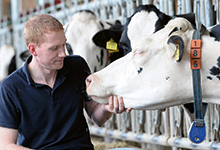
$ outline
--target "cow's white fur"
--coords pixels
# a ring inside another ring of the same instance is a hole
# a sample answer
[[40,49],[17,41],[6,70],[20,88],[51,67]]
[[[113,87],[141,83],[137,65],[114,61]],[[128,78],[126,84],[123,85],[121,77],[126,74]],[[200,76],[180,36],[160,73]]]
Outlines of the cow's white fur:
[[[153,33],[154,33],[155,29],[155,24],[159,18],[158,17],[154,11],[146,12],[148,11],[141,11],[137,13],[131,18],[131,20],[128,25],[128,31],[127,33],[131,43],[131,47],[133,48],[134,43],[136,43],[139,39],[149,35]],[[138,36],[137,34],[138,32]]]
[[7,75],[8,77],[8,70],[11,60],[15,54],[15,50],[13,46],[9,45],[5,45],[7,44],[3,45],[2,45],[0,49],[0,81],[2,81]]
[[107,51],[104,51],[103,58],[103,62],[102,66],[101,63],[97,61],[97,55],[100,59],[101,48],[97,46],[93,43],[92,38],[97,32],[103,29],[103,28],[100,23],[100,22],[104,25],[104,29],[106,29],[110,27],[110,25],[103,21],[98,18],[94,15],[85,11],[81,11],[83,12],[78,12],[72,16],[72,17],[69,22],[65,25],[66,31],[65,35],[67,39],[67,44],[68,42],[71,46],[73,50],[73,54],[82,56],[87,62],[89,66],[91,71],[94,72],[94,70],[95,66],[97,70],[99,70],[105,67],[108,63],[107,55]]
[[[108,101],[106,97],[111,94],[114,94],[122,96],[126,107],[132,107],[135,109],[157,109],[192,102],[193,98],[192,78],[190,66],[190,59],[189,55],[190,49],[190,41],[192,37],[193,30],[191,25],[187,20],[180,18],[176,18],[168,23],[164,29],[162,29],[154,34],[142,39],[133,47],[133,51],[127,55],[109,65],[109,66],[98,72],[88,77],[92,81],[87,88],[87,92],[96,100],[102,103],[107,103]],[[219,49],[220,43],[214,41],[214,38],[210,37],[207,33],[202,36],[202,58],[201,79],[203,98],[203,102],[220,104],[220,81],[214,76],[210,75],[209,69],[216,65],[220,53]],[[168,39],[174,35],[178,35],[183,39],[185,47],[184,54],[182,60],[178,64],[173,55],[176,49],[176,46],[172,44],[167,44]],[[170,32],[177,26],[180,30],[173,33],[169,36]],[[143,70],[139,75],[136,71],[142,66]],[[206,76],[211,76],[213,80],[208,80]]]

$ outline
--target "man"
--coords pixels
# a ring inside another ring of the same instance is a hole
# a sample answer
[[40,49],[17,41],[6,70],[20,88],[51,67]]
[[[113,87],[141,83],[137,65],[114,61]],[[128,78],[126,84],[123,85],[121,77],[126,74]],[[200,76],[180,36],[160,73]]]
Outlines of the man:
[[112,96],[109,99],[109,104],[105,105],[99,104],[88,97],[86,93],[85,79],[90,73],[86,63],[80,56],[66,56],[65,51],[65,46],[66,40],[62,24],[52,16],[44,14],[40,14],[35,16],[27,21],[24,31],[24,38],[27,46],[32,56],[28,58],[24,65],[1,82],[0,87],[0,150],[21,150],[36,149],[59,150],[92,150],[93,146],[91,142],[88,127],[83,112],[84,107],[88,115],[97,125],[101,126],[111,117],[112,113],[121,113],[125,111],[130,112],[131,108],[125,110],[122,97]]

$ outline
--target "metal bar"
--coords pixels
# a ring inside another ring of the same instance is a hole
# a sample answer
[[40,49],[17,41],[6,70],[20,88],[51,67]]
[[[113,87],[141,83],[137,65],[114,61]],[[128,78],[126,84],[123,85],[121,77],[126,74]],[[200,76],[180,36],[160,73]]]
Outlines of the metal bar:
[[217,4],[216,9],[216,23],[219,24],[220,22],[220,0],[216,0],[216,6]]
[[205,0],[205,11],[204,9],[205,14],[206,18],[205,16],[206,27],[208,27],[212,25],[213,25],[213,13],[212,4],[212,0]]
[[186,9],[186,13],[190,13],[193,12],[192,9],[192,0],[185,0]]
[[138,142],[151,144],[155,144],[165,146],[175,147],[182,148],[194,149],[203,150],[213,150],[214,147],[215,149],[216,150],[220,150],[220,143],[218,142],[212,142],[204,141],[204,142],[200,144],[196,144],[189,142],[189,140],[188,138],[172,137],[161,135],[155,135],[143,133],[126,132],[126,133],[121,131],[115,130],[108,130],[104,128],[100,128],[95,126],[90,126],[89,129],[90,129],[90,133],[97,136],[101,136],[105,137],[107,136],[113,138],[122,140]]

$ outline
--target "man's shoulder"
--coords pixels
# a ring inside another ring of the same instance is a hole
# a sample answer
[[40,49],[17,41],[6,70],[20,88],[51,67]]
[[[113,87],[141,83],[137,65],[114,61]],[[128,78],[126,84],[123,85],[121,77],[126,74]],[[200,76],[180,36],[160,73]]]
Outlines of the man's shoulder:
[[86,62],[83,57],[82,57],[78,55],[72,55],[70,56],[66,56],[64,60],[64,64],[65,66],[69,66],[73,67],[74,66],[78,67],[81,66],[85,66]]
[[20,79],[21,79],[23,75],[22,70],[22,68],[20,68],[16,70],[5,78],[4,78],[0,84],[2,85],[6,85],[4,86],[9,85],[14,85],[15,86],[20,84]]
[[83,57],[82,57],[78,55],[72,55],[70,56],[66,56],[64,60],[66,63],[66,61],[71,62],[80,62],[84,61]]

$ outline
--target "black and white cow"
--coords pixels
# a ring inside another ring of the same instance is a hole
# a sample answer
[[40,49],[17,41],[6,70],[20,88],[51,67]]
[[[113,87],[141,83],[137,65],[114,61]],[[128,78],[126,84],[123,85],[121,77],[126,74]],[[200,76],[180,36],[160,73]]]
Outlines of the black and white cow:
[[0,82],[7,76],[11,73],[16,70],[15,54],[16,54],[14,47],[10,45],[5,44],[1,46],[0,51]]
[[[168,22],[168,24],[161,30],[149,36],[144,37],[132,46],[132,51],[122,58],[115,61],[105,68],[104,69],[89,76],[87,80],[87,92],[93,99],[106,104],[108,101],[107,97],[112,94],[121,95],[124,99],[125,107],[132,107],[135,109],[158,109],[192,102],[193,98],[192,75],[190,67],[190,43],[194,30],[190,22],[182,18],[177,18]],[[220,43],[215,38],[211,36],[207,29],[202,36],[202,48],[201,56],[202,60],[201,69],[201,79],[203,98],[203,102],[210,103],[220,104],[220,92],[219,94],[220,86]],[[177,55],[177,47],[178,47],[181,55]]]
[[[20,66],[17,66],[16,61],[16,52],[15,48],[11,45],[7,44],[3,44],[0,49],[0,82],[6,77],[10,74],[18,68],[16,67],[19,67]],[[25,51],[20,54],[19,59],[21,58],[24,62],[30,55],[30,54],[28,50]]]
[[[100,19],[92,12],[88,10],[83,10],[76,12],[65,26],[65,35],[67,39],[67,46],[68,46],[67,50],[73,49],[72,50],[74,55],[79,55],[83,57],[87,62],[92,72],[95,72],[103,68],[109,64],[111,62],[109,57],[109,53],[105,48],[101,48],[95,45],[92,39],[95,34],[101,30],[110,28],[114,31],[114,28],[120,28],[122,27],[120,22],[118,21],[113,21],[113,23],[107,22]],[[119,56],[117,57],[122,57],[123,55]]]

